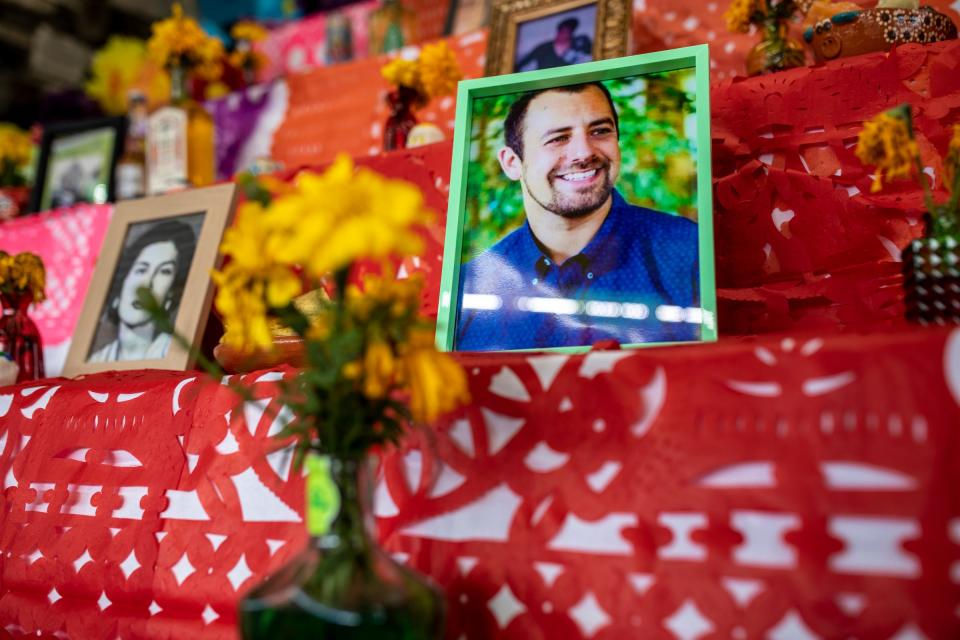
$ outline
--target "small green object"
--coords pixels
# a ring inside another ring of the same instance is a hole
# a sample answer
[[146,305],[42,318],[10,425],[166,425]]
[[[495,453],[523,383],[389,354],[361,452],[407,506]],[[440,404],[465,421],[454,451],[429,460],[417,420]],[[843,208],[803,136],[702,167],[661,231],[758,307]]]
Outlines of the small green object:
[[306,524],[308,532],[311,536],[321,536],[328,532],[331,524],[339,513],[341,506],[341,495],[331,476],[330,461],[328,457],[311,454],[306,458],[306,463],[308,472],[306,482]]

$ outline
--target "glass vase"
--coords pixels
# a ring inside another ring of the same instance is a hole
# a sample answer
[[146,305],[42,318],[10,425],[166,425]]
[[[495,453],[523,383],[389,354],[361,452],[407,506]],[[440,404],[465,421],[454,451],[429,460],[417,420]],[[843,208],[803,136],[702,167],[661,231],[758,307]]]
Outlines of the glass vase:
[[748,53],[746,61],[747,74],[752,76],[804,66],[805,62],[805,51],[802,44],[788,35],[788,28],[786,19],[778,17],[768,17],[760,27],[761,39]]
[[38,328],[27,312],[32,300],[32,295],[28,291],[19,293],[0,293],[0,305],[3,309],[0,313],[0,350],[10,355],[19,367],[17,383],[45,378],[41,338]]
[[[292,561],[249,592],[240,602],[241,635],[243,639],[308,638],[314,640],[433,640],[442,638],[445,605],[441,592],[429,580],[398,563],[379,547],[372,536],[372,474],[367,459],[362,456],[355,458],[324,457],[321,469],[311,469],[307,482],[307,521],[311,536],[306,549]],[[333,512],[326,518],[311,514],[320,504]]]
[[383,146],[385,150],[404,149],[410,132],[417,123],[413,110],[416,106],[424,102],[423,96],[417,90],[404,86],[400,86],[395,90],[388,93],[387,98],[391,113],[385,124]]
[[952,216],[940,215],[933,217],[927,214],[926,235],[911,242],[902,252],[902,262],[904,278],[904,301],[906,318],[910,321],[925,325],[935,325],[960,324],[960,225]]

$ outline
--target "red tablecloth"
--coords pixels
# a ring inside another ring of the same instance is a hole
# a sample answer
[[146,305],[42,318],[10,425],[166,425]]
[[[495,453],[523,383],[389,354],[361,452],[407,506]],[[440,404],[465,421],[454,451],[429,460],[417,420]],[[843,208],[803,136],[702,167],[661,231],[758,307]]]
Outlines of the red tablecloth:
[[[956,488],[960,482],[960,330],[933,329],[844,336],[801,335],[642,351],[567,355],[460,356],[468,370],[474,403],[433,431],[415,434],[386,459],[376,497],[380,536],[391,551],[439,581],[448,590],[450,638],[596,639],[653,638],[947,638],[960,636],[960,503]],[[283,368],[246,376],[260,401],[239,408],[225,386],[190,373],[107,374],[0,389],[0,477],[4,477],[0,526],[0,625],[15,635],[62,632],[73,638],[233,638],[237,596],[304,545],[302,482],[273,438],[288,416],[271,419],[276,379],[294,372]]]

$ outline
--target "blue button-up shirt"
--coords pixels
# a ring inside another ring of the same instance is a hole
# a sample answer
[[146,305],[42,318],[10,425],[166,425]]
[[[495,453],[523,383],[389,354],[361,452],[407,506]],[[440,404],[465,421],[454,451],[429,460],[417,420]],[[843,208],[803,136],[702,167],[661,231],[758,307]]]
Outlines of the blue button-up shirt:
[[688,219],[628,204],[616,190],[609,214],[586,248],[560,265],[553,262],[526,223],[461,267],[456,350],[499,350],[588,345],[610,338],[624,344],[696,340],[700,338],[698,243],[698,225]]

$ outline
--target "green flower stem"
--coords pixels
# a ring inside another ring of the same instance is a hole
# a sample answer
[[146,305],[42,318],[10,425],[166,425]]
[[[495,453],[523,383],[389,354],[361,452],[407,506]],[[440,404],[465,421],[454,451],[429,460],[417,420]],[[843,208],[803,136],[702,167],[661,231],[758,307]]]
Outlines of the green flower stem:
[[323,554],[322,565],[314,575],[319,584],[321,602],[339,602],[354,583],[364,583],[368,581],[357,577],[361,573],[370,576],[374,575],[373,558],[373,543],[367,529],[366,514],[370,505],[371,485],[366,456],[360,452],[344,457],[331,456],[330,461],[330,476],[340,494],[340,510],[325,534],[315,537],[312,542]]

